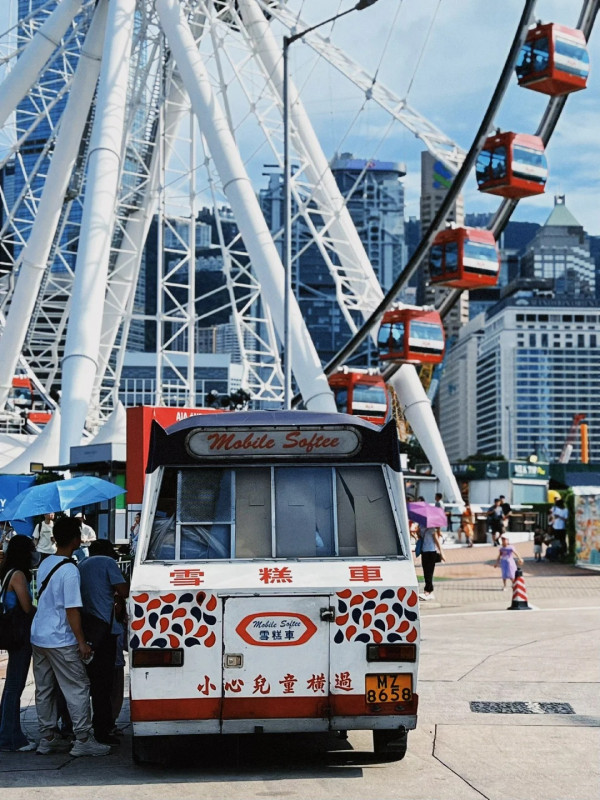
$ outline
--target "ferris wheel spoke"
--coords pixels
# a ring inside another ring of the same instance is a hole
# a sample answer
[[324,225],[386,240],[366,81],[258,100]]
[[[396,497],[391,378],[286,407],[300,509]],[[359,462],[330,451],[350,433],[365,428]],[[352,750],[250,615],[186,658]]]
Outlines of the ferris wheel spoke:
[[102,3],[95,16],[86,39],[76,71],[69,100],[66,105],[47,176],[28,240],[22,252],[21,264],[2,338],[0,342],[0,408],[4,407],[24,342],[29,322],[33,312],[61,215],[63,202],[77,157],[98,76],[106,16],[106,4]]

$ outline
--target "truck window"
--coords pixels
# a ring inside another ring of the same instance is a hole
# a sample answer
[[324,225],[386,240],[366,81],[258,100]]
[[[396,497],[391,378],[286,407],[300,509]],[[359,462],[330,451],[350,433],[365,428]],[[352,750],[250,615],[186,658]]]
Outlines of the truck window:
[[275,468],[276,556],[286,558],[318,557],[335,555],[333,528],[332,487],[332,469],[325,467]]
[[337,519],[339,546],[339,555],[347,557],[356,556],[390,556],[402,554],[387,489],[381,468],[376,466],[362,466],[358,468],[338,468],[336,477]]
[[157,504],[147,555],[148,560],[180,560],[343,557],[394,556],[402,554],[391,503],[382,468],[377,465],[353,465],[344,467],[318,466],[294,467],[203,468],[165,469]]

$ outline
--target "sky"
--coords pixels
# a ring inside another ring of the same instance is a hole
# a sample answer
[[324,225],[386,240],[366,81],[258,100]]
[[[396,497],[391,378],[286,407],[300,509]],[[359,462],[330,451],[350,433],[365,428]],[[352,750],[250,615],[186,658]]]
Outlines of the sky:
[[[370,74],[436,126],[465,150],[469,149],[506,59],[524,4],[522,0],[378,0],[372,7],[355,12],[320,30]],[[290,69],[327,158],[338,152],[351,152],[358,158],[390,160],[406,163],[406,217],[419,215],[421,141],[370,101],[330,65],[318,64],[311,48],[302,40],[290,47]],[[571,95],[547,150],[550,172],[545,195],[521,201],[512,219],[543,223],[552,211],[554,195],[565,194],[567,207],[590,234],[600,235],[600,58],[600,20],[590,38],[591,74],[587,90]],[[532,134],[536,130],[548,99],[543,95],[520,88],[513,79],[493,127]],[[288,0],[288,7],[309,24],[315,24],[353,6],[354,0]],[[537,0],[535,18],[575,26],[580,13],[581,0]],[[472,175],[463,191],[466,212],[494,212],[500,200],[479,193]],[[7,11],[17,0],[0,0],[0,30],[4,30]],[[265,186],[260,166],[253,177]]]
[[[520,0],[505,0],[501,3],[479,0],[378,0],[375,5],[337,21],[330,39],[371,72],[379,67],[377,79],[466,150],[470,147],[506,60],[524,5]],[[551,212],[556,194],[565,194],[567,206],[590,234],[600,234],[600,19],[589,40],[591,71],[587,90],[571,94],[547,150],[550,173],[544,196],[521,201],[512,219],[543,223]],[[354,91],[330,73],[318,81],[318,91],[306,81],[302,96],[328,157],[342,140],[356,156],[385,158],[406,163],[406,216],[418,216],[420,153],[423,144],[399,124],[389,131],[389,121],[371,103],[353,124],[357,103]],[[504,130],[535,133],[547,102],[547,96],[519,87],[513,79],[494,124]],[[577,0],[538,0],[534,18],[576,27],[582,3]],[[313,24],[353,5],[346,0],[290,1],[289,6],[302,10],[301,17]],[[479,193],[472,175],[464,191],[466,212],[495,211],[500,200]],[[300,42],[293,44],[292,75],[304,75],[309,62],[307,45]]]

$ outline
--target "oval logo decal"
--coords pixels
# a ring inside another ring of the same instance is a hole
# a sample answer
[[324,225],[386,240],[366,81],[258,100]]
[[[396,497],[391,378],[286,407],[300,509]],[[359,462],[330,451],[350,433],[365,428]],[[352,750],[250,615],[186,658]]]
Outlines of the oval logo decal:
[[317,627],[306,615],[288,612],[264,612],[249,615],[243,618],[237,626],[236,631],[241,638],[248,644],[258,646],[294,646],[304,644],[316,633]]

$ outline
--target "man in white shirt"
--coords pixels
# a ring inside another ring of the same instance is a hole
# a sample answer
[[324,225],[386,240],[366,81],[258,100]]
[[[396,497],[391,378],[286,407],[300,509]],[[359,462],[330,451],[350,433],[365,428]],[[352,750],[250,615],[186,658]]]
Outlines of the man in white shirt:
[[[82,627],[80,609],[82,605],[79,572],[71,557],[80,544],[80,526],[74,518],[65,517],[58,520],[54,526],[54,537],[57,547],[56,554],[45,559],[38,570],[38,606],[31,630],[36,707],[42,738],[36,751],[41,754],[70,751],[73,756],[91,755],[95,756],[106,755],[111,751],[109,746],[96,742],[92,733],[89,682],[84,664],[92,655],[92,650],[85,640]],[[58,734],[58,720],[57,697],[59,688],[63,693],[73,725],[76,742],[72,745]]]
[[53,531],[55,513],[51,512],[44,515],[44,520],[36,525],[33,534],[33,539],[36,550],[40,555],[42,560],[46,559],[48,556],[56,553],[56,546]]
[[567,550],[566,535],[566,524],[569,513],[562,498],[557,498],[551,511],[550,520],[554,537],[560,542],[560,551],[562,556],[566,555]]

